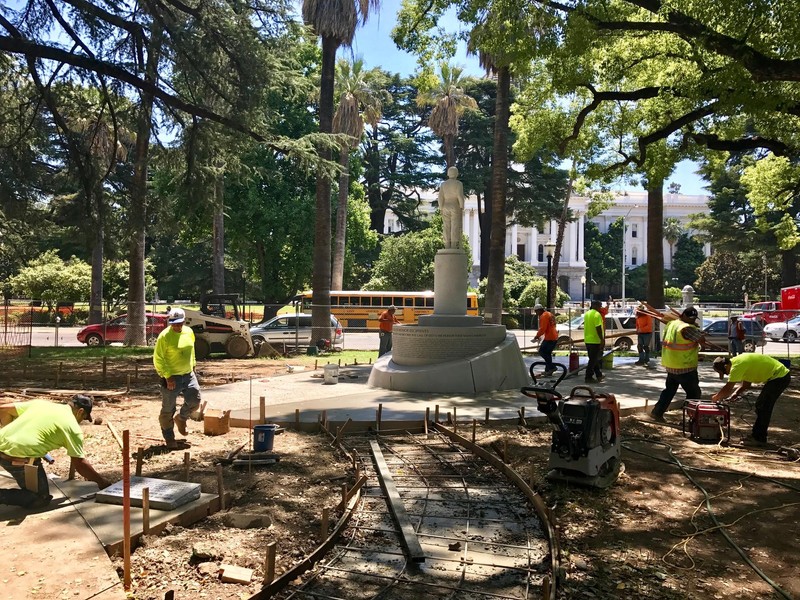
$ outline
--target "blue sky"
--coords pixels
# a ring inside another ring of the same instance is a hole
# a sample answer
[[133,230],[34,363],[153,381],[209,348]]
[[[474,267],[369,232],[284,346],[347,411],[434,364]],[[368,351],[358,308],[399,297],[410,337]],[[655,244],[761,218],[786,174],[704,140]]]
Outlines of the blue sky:
[[[395,17],[399,7],[399,1],[383,1],[379,14],[372,14],[366,24],[357,30],[352,48],[342,48],[339,52],[342,57],[350,58],[357,55],[363,58],[367,68],[380,67],[390,72],[410,76],[416,69],[416,57],[397,48],[390,36],[396,21]],[[704,188],[705,182],[695,174],[698,165],[690,161],[682,161],[668,181],[681,184],[681,193],[692,195],[708,194]],[[466,73],[479,77],[484,74],[479,65],[476,57],[467,55],[465,47],[461,45],[457,56],[453,62],[464,69]],[[439,24],[449,28],[458,28],[459,24],[454,15],[450,14]],[[619,189],[642,189],[631,185],[624,185]]]

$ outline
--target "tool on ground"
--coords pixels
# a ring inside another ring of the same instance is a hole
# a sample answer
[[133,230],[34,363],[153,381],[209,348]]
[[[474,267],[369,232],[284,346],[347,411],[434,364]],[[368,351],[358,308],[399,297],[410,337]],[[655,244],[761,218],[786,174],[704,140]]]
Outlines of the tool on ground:
[[538,382],[536,374],[538,367],[544,367],[544,371],[539,373],[539,378],[542,378],[554,375],[560,370],[561,374],[549,389],[555,389],[567,375],[567,369],[563,364],[557,363],[553,363],[554,370],[550,371],[547,370],[547,363],[544,361],[535,361],[530,365],[529,370],[530,375],[533,382],[534,386],[538,386]]
[[682,431],[685,436],[688,431],[692,440],[698,442],[710,442],[717,443],[730,441],[730,409],[727,405],[715,402],[698,400],[687,400],[683,406]]
[[613,394],[598,394],[586,386],[573,387],[567,399],[553,388],[541,387],[525,387],[520,390],[524,395],[537,399],[537,409],[547,416],[554,428],[548,464],[551,470],[546,477],[552,481],[563,481],[596,488],[607,488],[618,478],[622,464],[620,458],[620,418],[619,407]]

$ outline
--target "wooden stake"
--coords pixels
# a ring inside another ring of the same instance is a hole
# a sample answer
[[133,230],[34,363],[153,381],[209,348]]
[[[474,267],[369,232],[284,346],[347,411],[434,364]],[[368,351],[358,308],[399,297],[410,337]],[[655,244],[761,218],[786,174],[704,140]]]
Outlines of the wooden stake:
[[379,403],[379,406],[377,410],[377,420],[376,427],[377,431],[380,431],[381,426],[382,414],[382,403]]
[[549,575],[545,575],[542,582],[542,596],[543,600],[550,600],[551,596],[551,583]]
[[352,418],[348,418],[348,419],[341,427],[337,428],[337,433],[332,445],[338,444],[345,430],[352,422]]
[[456,433],[457,431],[457,408],[453,406],[453,432]]
[[477,419],[473,419],[472,428],[472,443],[475,444],[476,440],[476,435]]
[[111,422],[107,420],[107,426],[120,448],[124,450],[123,445],[123,439],[121,439],[119,434]]
[[323,508],[321,526],[320,539],[324,541],[327,538],[329,526],[329,507]]
[[63,363],[59,362],[57,370],[55,382],[55,386],[54,387],[58,388],[59,386],[60,381],[62,373]]
[[300,431],[300,409],[296,409],[295,412],[295,427],[296,431]]
[[424,432],[426,436],[427,437],[429,433],[428,430],[428,426],[430,418],[430,408],[426,406],[426,409],[424,421]]
[[124,430],[122,439],[123,461],[123,552],[124,586],[125,590],[131,590],[131,545],[130,500],[130,439],[129,430]]
[[131,385],[131,376],[129,373],[127,376],[127,382],[126,393],[130,393]]
[[266,420],[266,410],[265,397],[261,396],[259,399],[259,424],[265,424]]
[[135,474],[137,477],[141,477],[142,473],[143,462],[144,454],[144,447],[138,447]]
[[26,464],[24,467],[24,472],[25,488],[29,491],[36,493],[38,492],[38,465]]
[[217,463],[216,468],[216,473],[218,490],[220,511],[225,510],[225,491],[224,487],[222,465]]
[[139,365],[138,361],[134,361],[134,377],[137,381],[138,380],[139,374]]
[[103,355],[102,362],[102,380],[105,384],[106,381],[107,371],[107,357]]
[[149,487],[145,487],[142,491],[142,519],[143,535],[148,535],[150,528],[150,520],[149,491]]
[[315,359],[314,368],[315,372],[317,370],[318,366],[318,360]]
[[434,422],[438,424],[439,423],[439,419],[440,409],[439,404],[435,405],[434,420]]
[[266,551],[264,573],[264,585],[268,585],[274,580],[275,576],[276,542],[272,542],[266,545]]
[[490,410],[488,406],[485,410],[485,425],[488,426],[489,424],[489,414]]
[[341,367],[341,357],[338,361],[338,366]]
[[190,452],[186,451],[184,454],[183,473],[184,477],[184,481],[189,482],[190,461],[191,462]]

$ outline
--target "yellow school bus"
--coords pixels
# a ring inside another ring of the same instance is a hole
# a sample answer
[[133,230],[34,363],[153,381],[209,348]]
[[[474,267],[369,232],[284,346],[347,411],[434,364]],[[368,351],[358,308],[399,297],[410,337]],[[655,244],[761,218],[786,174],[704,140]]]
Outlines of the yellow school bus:
[[[432,291],[414,292],[392,291],[331,291],[331,313],[339,319],[343,327],[350,329],[378,330],[378,316],[391,305],[396,306],[396,318],[404,324],[416,324],[420,315],[432,314],[434,309],[434,295]],[[467,315],[478,316],[478,302],[476,293],[468,291],[465,301]],[[302,312],[310,312],[312,303],[312,291],[307,291],[295,297],[295,301],[300,303]]]

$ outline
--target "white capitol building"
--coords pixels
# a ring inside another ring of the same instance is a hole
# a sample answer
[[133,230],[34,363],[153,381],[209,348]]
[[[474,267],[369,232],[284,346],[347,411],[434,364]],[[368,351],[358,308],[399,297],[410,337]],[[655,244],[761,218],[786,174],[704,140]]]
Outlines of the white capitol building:
[[[625,265],[627,269],[634,268],[647,262],[647,194],[643,191],[619,193],[615,198],[613,205],[598,216],[591,219],[603,233],[607,232],[610,225],[621,218],[625,218]],[[570,208],[576,216],[575,220],[567,224],[558,269],[558,286],[575,300],[580,300],[581,290],[581,277],[586,275],[586,265],[584,255],[584,228],[588,198],[579,196],[571,196]],[[553,219],[541,231],[534,227],[524,227],[513,224],[507,228],[506,241],[506,256],[515,255],[522,261],[534,266],[541,275],[546,275],[547,258],[545,252],[545,244],[556,239],[557,222]],[[664,193],[664,219],[676,218],[687,228],[690,215],[708,211],[708,197],[703,195],[688,195]],[[470,196],[465,199],[463,230],[469,240],[472,253],[472,271],[469,285],[476,286],[480,263],[480,231],[476,197]],[[387,210],[384,222],[384,233],[393,233],[403,230],[395,214]],[[421,193],[422,202],[420,212],[429,213],[434,211],[433,203],[437,198],[436,190]],[[669,244],[663,240],[664,269],[672,268]],[[704,250],[706,256],[710,255],[710,245],[705,243]]]

